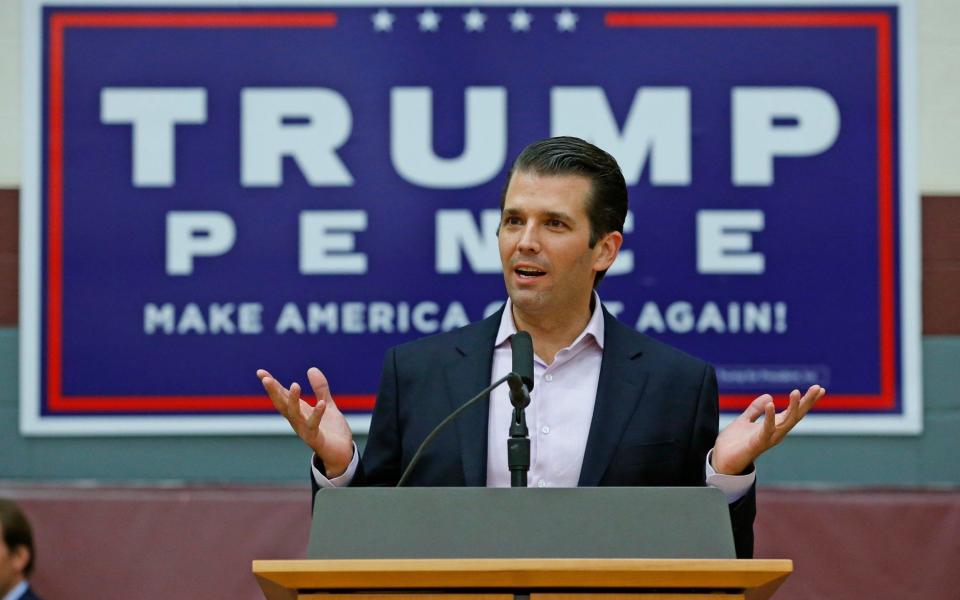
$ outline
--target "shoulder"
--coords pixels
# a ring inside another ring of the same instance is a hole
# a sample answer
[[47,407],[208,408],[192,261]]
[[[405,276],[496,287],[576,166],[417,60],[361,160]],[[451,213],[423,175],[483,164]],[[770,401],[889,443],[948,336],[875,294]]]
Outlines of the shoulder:
[[502,313],[502,309],[481,320],[451,331],[432,335],[395,346],[388,351],[388,355],[409,360],[434,360],[444,355],[454,352],[462,355],[479,351],[486,352],[492,352]]
[[43,600],[39,596],[34,593],[31,587],[27,587],[27,588],[21,596],[19,600]]
[[666,343],[655,339],[628,326],[605,311],[605,346],[615,352],[624,352],[637,356],[642,356],[644,363],[657,365],[660,369],[667,368],[672,373],[681,372],[702,377],[706,371],[712,371],[712,366],[703,360]]

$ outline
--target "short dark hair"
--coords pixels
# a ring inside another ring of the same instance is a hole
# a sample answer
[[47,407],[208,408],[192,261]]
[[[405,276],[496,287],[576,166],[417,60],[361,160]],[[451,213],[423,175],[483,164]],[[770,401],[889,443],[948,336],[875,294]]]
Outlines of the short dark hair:
[[[616,161],[609,153],[590,143],[577,137],[562,136],[541,140],[528,145],[519,155],[511,167],[501,197],[500,207],[502,212],[505,202],[507,189],[514,173],[525,172],[540,175],[578,175],[586,177],[591,183],[591,191],[587,199],[586,211],[590,222],[589,248],[593,248],[602,236],[614,231],[622,233],[628,207],[628,194],[624,177]],[[594,288],[598,286],[607,271],[596,273]]]
[[33,568],[35,553],[31,526],[25,515],[18,505],[10,500],[0,498],[0,526],[2,526],[3,542],[11,552],[20,546],[26,547],[29,552],[29,558],[24,571],[25,576],[30,574]]

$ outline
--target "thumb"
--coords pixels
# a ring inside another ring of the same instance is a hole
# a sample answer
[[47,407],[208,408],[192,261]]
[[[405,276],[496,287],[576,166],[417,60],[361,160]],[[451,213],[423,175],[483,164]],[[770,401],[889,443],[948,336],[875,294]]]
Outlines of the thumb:
[[317,367],[312,367],[307,371],[308,380],[316,397],[318,402],[324,402],[326,410],[332,409],[337,412],[338,410],[332,397],[328,381],[323,373]]

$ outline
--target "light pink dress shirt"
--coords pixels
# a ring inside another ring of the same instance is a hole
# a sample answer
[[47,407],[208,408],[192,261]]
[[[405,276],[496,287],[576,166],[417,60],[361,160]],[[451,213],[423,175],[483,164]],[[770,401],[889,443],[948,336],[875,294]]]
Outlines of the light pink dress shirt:
[[[525,412],[531,440],[531,466],[528,476],[528,485],[532,487],[576,487],[579,479],[594,407],[602,359],[604,327],[602,310],[594,310],[586,327],[570,346],[559,351],[549,366],[538,356],[534,355],[534,383],[530,403]],[[488,426],[487,467],[486,487],[509,487],[511,480],[507,459],[507,439],[513,411],[507,386],[500,386],[491,393]],[[511,336],[517,332],[512,315],[512,304],[508,299],[495,341],[491,381],[501,378],[512,370]]]

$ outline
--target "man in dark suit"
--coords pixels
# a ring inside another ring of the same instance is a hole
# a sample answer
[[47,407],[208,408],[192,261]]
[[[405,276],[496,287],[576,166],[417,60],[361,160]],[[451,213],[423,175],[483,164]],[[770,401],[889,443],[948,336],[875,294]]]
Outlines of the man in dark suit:
[[39,600],[29,586],[28,578],[32,571],[35,557],[32,532],[29,522],[19,506],[10,500],[0,498],[0,600]]
[[[531,481],[541,486],[712,485],[723,490],[730,504],[738,556],[752,556],[752,522],[755,514],[753,460],[783,437],[825,392],[818,385],[790,395],[790,407],[777,415],[770,395],[761,396],[718,436],[718,399],[715,373],[709,365],[625,327],[603,309],[595,290],[620,249],[627,208],[627,188],[615,159],[597,147],[577,138],[553,138],[529,145],[514,162],[501,203],[501,220],[498,238],[508,302],[500,313],[463,329],[399,346],[387,353],[367,446],[360,462],[348,427],[332,399],[327,381],[317,368],[307,374],[319,402],[314,409],[301,400],[298,383],[284,389],[266,370],[257,373],[276,407],[313,451],[313,486],[394,485],[418,446],[435,425],[476,392],[509,371],[510,337],[521,329],[532,334],[535,355],[535,386],[527,421],[533,422]],[[503,389],[493,391],[488,402],[473,408],[437,439],[409,480],[414,485],[507,485],[506,460],[498,454],[506,439],[507,393]]]

